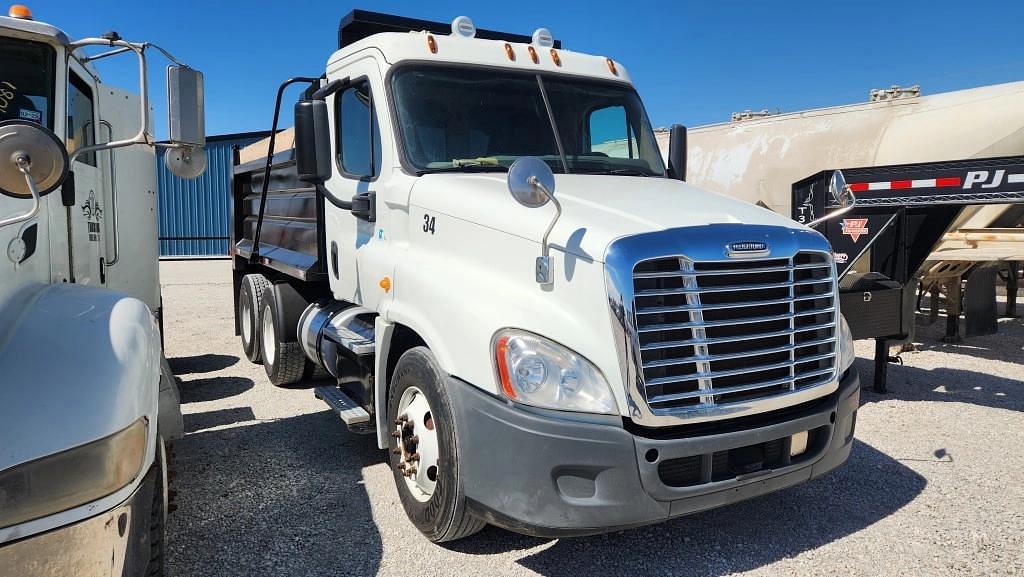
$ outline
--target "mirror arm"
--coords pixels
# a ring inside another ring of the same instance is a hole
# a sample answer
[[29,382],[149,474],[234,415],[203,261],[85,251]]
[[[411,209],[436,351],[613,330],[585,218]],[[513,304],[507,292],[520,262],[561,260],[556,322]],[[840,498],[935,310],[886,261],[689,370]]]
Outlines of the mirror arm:
[[813,228],[825,221],[829,220],[846,213],[853,209],[856,205],[856,198],[852,191],[847,187],[844,194],[849,200],[849,204],[833,212],[806,223],[806,226]]
[[537,259],[536,266],[536,281],[540,284],[549,284],[553,282],[553,277],[550,256],[549,236],[562,214],[562,208],[559,201],[555,197],[540,180],[535,176],[528,177],[528,183],[533,186],[542,191],[554,205],[556,210],[556,214],[549,224],[542,238],[542,255]]
[[9,225],[20,223],[34,218],[39,212],[40,208],[40,196],[34,181],[29,172],[30,163],[26,156],[20,155],[15,160],[19,169],[24,175],[32,197],[32,206],[28,212],[1,220],[0,221],[0,227],[5,227]]
[[348,87],[351,84],[349,76],[341,79],[337,79],[320,88],[313,93],[311,97],[312,100],[323,100],[327,97]]

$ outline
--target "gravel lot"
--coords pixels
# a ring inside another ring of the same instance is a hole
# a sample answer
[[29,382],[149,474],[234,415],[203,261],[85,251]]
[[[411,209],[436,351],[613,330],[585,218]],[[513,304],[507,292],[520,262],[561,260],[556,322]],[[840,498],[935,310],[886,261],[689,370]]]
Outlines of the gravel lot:
[[[642,529],[588,538],[549,540],[524,537],[493,528],[444,548],[427,542],[406,520],[389,472],[372,438],[354,435],[307,388],[279,389],[269,384],[261,367],[245,360],[232,329],[230,265],[227,261],[162,262],[167,356],[179,377],[187,436],[176,444],[178,509],[169,519],[168,574],[173,576],[436,575],[794,575],[1024,575],[1024,321],[1003,319],[997,336],[973,338],[958,347],[940,343],[944,322],[918,330],[919,352],[903,354],[904,366],[890,365],[889,395],[863,391],[855,445],[849,463],[828,477],[755,500]],[[858,366],[865,386],[871,386],[873,342],[858,342]]]

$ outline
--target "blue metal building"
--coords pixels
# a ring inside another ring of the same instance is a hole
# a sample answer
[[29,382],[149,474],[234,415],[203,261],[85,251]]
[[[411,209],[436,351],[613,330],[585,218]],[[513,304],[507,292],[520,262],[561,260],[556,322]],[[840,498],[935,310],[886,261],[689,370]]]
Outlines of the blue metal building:
[[206,152],[208,159],[208,168],[203,175],[193,180],[185,180],[172,175],[164,165],[164,149],[158,149],[156,160],[157,168],[159,247],[161,257],[210,257],[227,256],[228,252],[231,200],[231,179],[235,147],[241,148],[268,136],[270,131],[207,136]]

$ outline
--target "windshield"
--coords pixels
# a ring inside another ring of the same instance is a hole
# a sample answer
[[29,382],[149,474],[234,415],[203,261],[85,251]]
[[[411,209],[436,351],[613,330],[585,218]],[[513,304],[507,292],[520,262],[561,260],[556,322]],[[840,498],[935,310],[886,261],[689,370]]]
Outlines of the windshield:
[[[578,174],[611,174],[645,176],[664,176],[665,169],[656,141],[638,95],[632,87],[624,83],[599,81],[565,75],[539,75],[495,68],[420,65],[401,67],[394,72],[391,82],[407,162],[419,173],[461,171],[505,171],[519,156],[536,156],[547,162],[555,172],[566,172],[558,145],[564,153],[568,172]],[[559,133],[556,140],[552,117]],[[549,116],[545,95],[552,110]]]
[[0,37],[0,120],[20,119],[39,123],[52,129],[55,50],[46,44],[18,39]]

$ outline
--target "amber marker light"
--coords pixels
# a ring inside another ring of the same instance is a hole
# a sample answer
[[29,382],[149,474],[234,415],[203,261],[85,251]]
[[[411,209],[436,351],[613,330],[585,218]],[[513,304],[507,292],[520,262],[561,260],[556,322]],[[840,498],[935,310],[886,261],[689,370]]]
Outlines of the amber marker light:
[[559,54],[558,53],[556,49],[552,48],[550,51],[551,57],[555,65],[560,67],[562,65]]
[[8,16],[12,18],[28,20],[32,20],[33,16],[31,10],[27,6],[18,4],[10,5]]
[[438,50],[436,41],[433,35],[427,34],[427,45],[431,53],[436,54]]
[[512,46],[508,43],[504,43],[504,48],[506,55],[510,61],[515,61],[515,53]]
[[516,399],[516,394],[512,386],[507,361],[507,357],[509,336],[503,336],[496,342],[495,349],[496,361],[498,369],[499,377],[503,391],[509,399]]
[[618,74],[617,68],[614,61],[610,58],[606,58],[607,65],[609,69],[613,74],[617,76]]
[[536,64],[539,64],[539,57],[536,51],[533,46],[528,46],[528,52],[530,56],[532,61]]
[[392,283],[389,277],[385,276],[380,280],[379,285],[387,294],[392,288]]

